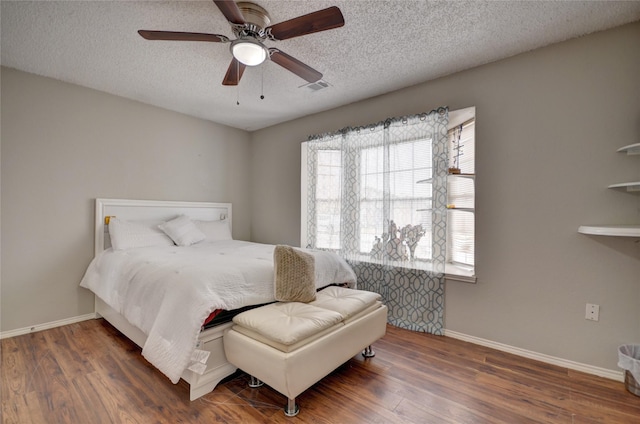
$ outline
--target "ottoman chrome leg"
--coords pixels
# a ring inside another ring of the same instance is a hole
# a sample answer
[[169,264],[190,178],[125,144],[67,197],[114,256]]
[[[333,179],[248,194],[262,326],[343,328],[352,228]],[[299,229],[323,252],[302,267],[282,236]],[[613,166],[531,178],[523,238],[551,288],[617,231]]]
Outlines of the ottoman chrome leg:
[[362,352],[363,357],[368,358],[374,357],[375,356],[375,352],[372,349],[371,345],[370,345],[366,347]]
[[265,384],[263,382],[252,375],[250,377],[249,387],[254,388],[260,387]]
[[291,417],[296,416],[299,412],[299,408],[295,401],[295,397],[294,399],[289,398],[286,407],[284,408],[284,412],[286,416]]

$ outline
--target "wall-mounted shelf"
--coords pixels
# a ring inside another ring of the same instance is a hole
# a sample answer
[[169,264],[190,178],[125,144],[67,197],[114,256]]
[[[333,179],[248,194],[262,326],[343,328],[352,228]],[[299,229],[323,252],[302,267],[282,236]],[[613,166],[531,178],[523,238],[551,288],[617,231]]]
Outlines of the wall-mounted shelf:
[[638,182],[630,182],[614,184],[608,186],[609,189],[619,189],[624,190],[628,192],[640,193],[640,181]]
[[[449,211],[459,211],[475,213],[475,209],[471,208],[460,208],[452,207],[454,208],[447,207],[446,210]],[[428,212],[434,210],[432,209],[427,208],[425,209],[418,209],[415,211],[420,212]]]
[[[582,234],[604,236],[629,237],[640,237],[640,225],[583,225],[578,228],[578,232]],[[608,186],[609,189],[615,189],[637,194],[640,194],[640,181],[636,182],[630,182],[614,184]],[[628,155],[640,155],[640,143],[636,143],[619,148],[617,152],[625,153]]]
[[607,236],[630,237],[640,237],[640,225],[633,225],[625,226],[621,225],[617,226],[611,225],[594,226],[588,225],[584,225],[579,227],[578,232],[583,234],[592,235]]
[[626,146],[625,146],[617,150],[617,152],[625,153],[628,155],[639,155],[640,153],[640,143],[636,143]]

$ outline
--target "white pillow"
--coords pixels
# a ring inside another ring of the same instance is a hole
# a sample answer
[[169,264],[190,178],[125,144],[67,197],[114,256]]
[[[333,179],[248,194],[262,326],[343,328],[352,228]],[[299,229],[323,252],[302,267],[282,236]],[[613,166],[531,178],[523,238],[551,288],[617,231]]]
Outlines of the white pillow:
[[205,239],[205,234],[200,230],[199,230],[191,219],[185,215],[181,215],[176,218],[158,225],[158,228],[168,235],[178,246],[188,246],[199,242]]
[[204,241],[213,241],[232,240],[231,230],[226,219],[225,220],[207,221],[203,221],[195,220],[193,221],[197,228],[204,233],[206,237]]
[[133,222],[111,217],[108,225],[112,248],[115,250],[123,250],[140,247],[163,246],[173,246],[174,242],[154,224],[145,224],[137,222]]

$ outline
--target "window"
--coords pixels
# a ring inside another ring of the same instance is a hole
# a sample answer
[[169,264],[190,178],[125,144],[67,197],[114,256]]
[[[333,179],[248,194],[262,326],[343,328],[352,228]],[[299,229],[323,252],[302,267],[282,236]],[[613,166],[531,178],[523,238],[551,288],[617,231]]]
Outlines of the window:
[[447,262],[453,265],[457,265],[467,269],[473,269],[475,262],[475,116],[451,128],[448,133],[449,145],[449,162],[453,168],[457,169],[460,174],[450,174],[447,183],[448,206],[447,237]]
[[316,244],[319,248],[335,250],[340,249],[340,231],[341,213],[340,215],[341,206],[340,199],[341,183],[341,151],[337,150],[322,150],[318,152],[318,185],[319,189],[316,191],[317,231],[317,240]]
[[[387,183],[389,186],[389,217],[400,229],[409,224],[421,224],[430,228],[427,221],[431,204],[430,186],[426,184],[416,184],[417,181],[424,180],[431,177],[431,157],[430,140],[423,139],[384,146],[363,149],[359,168],[361,187],[359,206],[361,224],[359,233],[360,253],[364,255],[370,254],[374,241],[388,231],[384,223],[383,197],[385,180],[384,161],[388,157]],[[422,260],[431,259],[430,234],[425,234],[418,245],[415,256]]]
[[[384,143],[374,136],[374,140],[347,149],[343,152],[331,143],[318,149],[315,154],[315,173],[316,183],[309,208],[313,210],[315,228],[313,243],[305,243],[321,249],[349,251],[350,257],[362,261],[375,262],[382,259],[373,253],[376,243],[391,234],[389,220],[396,225],[398,236],[404,239],[403,228],[418,224],[427,231],[423,231],[415,248],[411,249],[404,243],[404,253],[390,261],[402,262],[410,258],[415,259],[410,266],[428,268],[431,257],[431,189],[432,163],[431,140],[423,138]],[[357,215],[356,219],[343,220],[344,209],[343,190],[357,190],[357,193],[346,194],[352,207],[348,207],[350,215]],[[350,175],[351,181],[344,184],[343,180],[345,172]],[[353,235],[354,240],[343,240],[344,233]],[[341,228],[342,224],[351,228]]]
[[[447,132],[446,145],[443,137],[437,154],[430,137],[405,128],[395,131],[387,127],[373,126],[356,130],[352,140],[347,136],[335,134],[316,144],[303,143],[302,174],[302,245],[339,251],[346,257],[364,262],[382,262],[376,252],[383,251],[385,262],[397,266],[429,270],[434,255],[432,243],[432,220],[447,221],[446,249],[440,248],[439,252],[446,252],[446,273],[450,276],[459,275],[463,278],[473,276],[474,259],[475,157],[475,107],[449,113],[449,126],[442,125],[440,134]],[[447,192],[447,210],[436,217],[432,200],[438,190],[434,181],[434,155],[438,155],[440,164],[446,162],[453,173],[445,177],[446,167],[440,173],[439,185],[443,197],[445,183]],[[398,234],[399,253],[389,261],[389,234]],[[315,178],[314,182],[307,184],[307,178]],[[438,253],[438,258],[444,258],[444,253]],[[417,235],[412,241],[410,234]],[[307,164],[307,154],[311,160]]]

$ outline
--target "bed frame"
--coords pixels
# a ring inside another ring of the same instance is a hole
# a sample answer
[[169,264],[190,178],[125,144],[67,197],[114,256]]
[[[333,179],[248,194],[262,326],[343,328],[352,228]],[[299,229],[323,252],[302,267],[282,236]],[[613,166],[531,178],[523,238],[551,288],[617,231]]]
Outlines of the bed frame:
[[[165,201],[114,199],[97,198],[95,205],[95,256],[110,246],[110,242],[107,223],[110,217],[131,220],[165,221],[182,214],[186,215],[193,219],[204,220],[226,219],[231,229],[232,223],[232,205],[227,203]],[[224,352],[222,336],[227,329],[231,327],[232,323],[228,322],[200,332],[197,348],[210,352],[205,372],[201,375],[186,369],[181,378],[190,385],[190,400],[192,401],[212,391],[221,380],[235,372],[237,368],[228,362]],[[141,330],[131,324],[121,315],[95,295],[95,310],[97,315],[103,318],[140,347],[144,345],[147,337]]]

